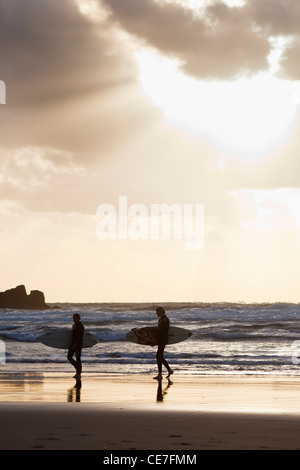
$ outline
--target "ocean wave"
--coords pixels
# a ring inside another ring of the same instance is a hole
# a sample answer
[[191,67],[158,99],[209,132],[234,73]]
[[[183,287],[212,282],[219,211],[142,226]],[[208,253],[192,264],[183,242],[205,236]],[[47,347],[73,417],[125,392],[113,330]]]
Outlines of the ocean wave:
[[[241,367],[245,369],[249,367],[260,369],[270,366],[279,368],[285,366],[290,366],[290,361],[288,357],[280,356],[276,357],[262,356],[255,357],[243,356],[235,356],[231,357],[218,355],[214,357],[199,358],[191,356],[185,357],[169,355],[168,359],[172,366],[182,368],[183,371],[188,367],[193,367],[196,369],[202,368],[207,369],[217,367]],[[123,355],[119,355],[87,356],[82,356],[84,366],[93,365],[98,365],[100,366],[110,364],[123,365],[127,368],[133,365],[143,366],[155,364],[155,354],[141,355]],[[66,354],[60,355],[49,355],[47,356],[41,355],[37,357],[26,356],[20,357],[21,356],[8,355],[6,363],[16,363],[23,364],[27,363],[32,364],[67,364]],[[119,372],[124,372],[121,368]]]
[[[300,336],[300,304],[234,304],[230,303],[208,304],[164,303],[172,325],[189,329],[193,334],[187,341],[166,347],[166,356],[174,366],[183,371],[194,373],[207,373],[211,371],[219,373],[227,373],[236,371],[251,372],[285,371],[291,374],[298,373],[298,367],[291,362],[291,346]],[[158,324],[155,309],[156,304],[62,304],[49,311],[36,311],[0,310],[0,339],[6,343],[7,364],[35,364],[42,369],[47,366],[68,367],[66,351],[53,349],[39,343],[37,338],[43,333],[59,328],[71,329],[73,313],[79,312],[86,329],[96,335],[99,342],[95,347],[83,349],[83,360],[85,365],[96,370],[129,373],[156,368],[155,354],[157,349],[126,342],[126,332],[135,327]]]

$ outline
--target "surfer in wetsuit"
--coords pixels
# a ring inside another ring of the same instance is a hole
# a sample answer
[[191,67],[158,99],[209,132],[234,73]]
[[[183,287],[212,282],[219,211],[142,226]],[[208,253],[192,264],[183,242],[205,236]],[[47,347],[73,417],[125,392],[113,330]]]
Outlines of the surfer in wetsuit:
[[[82,366],[81,357],[82,343],[83,341],[84,327],[81,321],[80,315],[76,312],[73,316],[74,323],[72,329],[72,340],[69,349],[68,353],[67,358],[71,364],[75,367],[76,371],[74,378],[78,381],[81,377]],[[73,358],[74,354],[76,359],[75,361]]]
[[159,307],[156,309],[156,313],[159,318],[158,325],[159,338],[158,341],[158,348],[157,352],[156,357],[158,368],[158,375],[154,379],[158,380],[162,380],[162,364],[167,368],[168,372],[167,379],[173,372],[170,367],[168,363],[164,357],[164,351],[165,347],[168,342],[168,335],[170,322],[163,307]]

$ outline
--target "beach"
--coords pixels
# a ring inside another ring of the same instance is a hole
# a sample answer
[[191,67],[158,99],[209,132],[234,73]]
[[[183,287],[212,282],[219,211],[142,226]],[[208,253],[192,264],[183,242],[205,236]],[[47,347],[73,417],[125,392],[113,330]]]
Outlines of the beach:
[[110,451],[169,450],[189,452],[201,450],[296,449],[300,448],[300,378],[284,377],[210,376],[174,375],[171,382],[164,378],[160,384],[149,375],[113,375],[83,374],[81,383],[77,387],[71,374],[59,373],[2,373],[0,377],[0,450],[93,450]]
[[[152,378],[158,373],[155,358],[156,348],[134,344],[126,340],[126,334],[131,328],[154,324],[152,306],[137,304],[126,305],[110,304],[63,304],[45,312],[39,311],[0,310],[0,334],[5,350],[5,363],[0,364],[0,450],[90,450],[105,452],[163,451],[193,453],[203,450],[296,449],[300,448],[300,374],[298,362],[299,305],[288,304],[247,305],[246,304],[219,304],[167,305],[172,324],[190,330],[193,334],[188,340],[166,347],[166,356],[174,371],[170,382],[164,377],[161,384]],[[86,329],[97,336],[98,344],[82,350],[83,370],[81,383],[76,386],[73,368],[66,359],[66,350],[48,347],[39,341],[39,336],[57,329],[71,328],[73,312],[80,312]]]
[[[33,470],[33,459],[41,467],[68,465],[73,470],[104,464],[134,466],[132,461],[118,462],[118,455],[190,455],[192,460],[139,459],[142,465],[190,464],[217,467],[212,458],[192,457],[204,451],[300,450],[300,159],[300,0],[0,0],[0,442],[1,460]],[[248,458],[233,458],[231,452],[218,453],[230,455],[228,465],[249,465]]]

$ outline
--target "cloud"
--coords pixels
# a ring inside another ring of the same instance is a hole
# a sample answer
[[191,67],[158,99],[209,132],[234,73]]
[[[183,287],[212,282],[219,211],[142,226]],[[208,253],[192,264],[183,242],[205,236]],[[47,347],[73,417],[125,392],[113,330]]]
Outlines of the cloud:
[[269,68],[269,56],[272,49],[271,37],[285,37],[290,40],[280,63],[282,68],[280,74],[291,79],[300,79],[300,68],[298,59],[300,46],[300,4],[294,0],[249,0],[242,6],[230,7],[222,1],[218,0],[207,3],[205,7],[198,10],[189,8],[183,4],[167,2],[158,2],[154,0],[127,0],[123,2],[116,0],[102,0],[102,4],[106,5],[111,11],[112,19],[123,29],[147,45],[155,48],[164,55],[177,59],[181,64],[181,68],[188,74],[201,79],[231,80],[240,75],[252,75]]
[[[188,73],[203,78],[212,77],[224,79],[247,70],[252,73],[266,66],[270,45],[267,37],[252,26],[260,20],[261,28],[274,34],[287,28],[288,18],[281,23],[281,10],[271,9],[274,17],[268,16],[267,2],[251,2],[240,8],[230,8],[221,2],[213,2],[206,7],[204,16],[181,5],[150,0],[99,0],[100,10],[110,7],[110,14],[96,15],[95,21],[78,10],[78,0],[0,0],[0,65],[1,77],[7,84],[7,105],[0,108],[1,175],[1,199],[21,200],[24,206],[33,210],[51,210],[93,212],[106,191],[108,200],[131,191],[137,199],[141,194],[173,201],[180,196],[203,202],[204,195],[217,186],[216,174],[207,175],[201,141],[187,150],[187,140],[178,136],[175,140],[173,130],[162,126],[161,113],[144,98],[138,83],[138,72],[127,41],[121,41],[116,26],[120,27],[163,53],[180,59],[182,68]],[[289,168],[283,169],[286,158],[281,156],[257,174],[238,169],[236,177],[229,169],[226,174],[229,189],[234,188],[233,181],[243,182],[246,186],[271,185],[281,177],[296,184],[297,173],[289,169],[298,167],[296,158],[291,158]],[[183,175],[190,181],[189,190],[185,184],[178,197],[178,186],[172,181]],[[199,194],[194,194],[190,188],[199,188],[198,174],[204,175]],[[281,172],[271,172],[275,164]],[[285,4],[274,0],[283,10]],[[222,187],[218,194],[224,193],[228,187]],[[289,150],[296,156],[296,146]],[[189,157],[190,165],[185,164]]]
[[85,93],[96,88],[106,89],[117,72],[123,79],[126,74],[124,63],[120,62],[119,49],[109,38],[105,27],[100,31],[83,15],[79,11],[73,0],[60,1],[56,0],[2,0],[0,4],[0,16],[1,20],[0,37],[0,62],[2,78],[8,85],[10,89],[10,105],[17,103],[36,105],[71,97],[80,93]]
[[94,175],[78,163],[72,154],[52,148],[27,147],[8,152],[0,151],[0,201],[12,203],[20,203],[24,209],[33,211],[74,212],[88,212],[88,202],[90,195],[89,188]]
[[282,70],[282,74],[285,78],[293,80],[300,80],[300,65],[299,61],[300,47],[300,37],[294,39],[291,43],[286,49],[281,61]]
[[284,52],[281,57],[280,64],[281,68],[279,74],[287,79],[294,80],[300,80],[300,74],[299,54],[300,50],[300,3],[294,0],[253,0],[248,2],[247,7],[247,13],[264,32],[269,35],[275,37],[285,37],[288,41]]
[[151,46],[156,48],[163,54],[174,57],[181,61],[182,67],[187,73],[200,78],[207,78],[230,79],[239,74],[246,73],[252,74],[268,68],[268,55],[270,51],[270,45],[268,39],[253,28],[252,20],[244,13],[244,8],[231,8],[221,2],[217,2],[207,7],[203,15],[196,14],[197,12],[182,5],[169,3],[159,3],[152,0],[129,0],[122,2],[115,0],[102,0],[110,8],[117,23],[128,32],[138,37]]
[[248,16],[258,25],[272,35],[276,36],[279,35],[283,36],[296,35],[300,34],[300,3],[294,0],[248,0],[245,11]]
[[65,152],[61,152],[55,149],[45,149],[34,147],[19,149],[13,152],[9,152],[1,154],[0,169],[0,180],[3,185],[7,184],[22,189],[28,189],[42,186],[58,175],[76,175],[83,176],[87,173],[85,169],[74,164],[72,155]]
[[126,45],[119,41],[112,25],[103,18],[98,21],[93,21],[79,10],[77,2],[72,0],[0,0],[0,63],[1,79],[6,83],[7,105],[0,108],[0,117],[1,121],[0,134],[1,147],[9,149],[36,146],[49,148],[56,148],[82,155],[87,165],[89,160],[101,157],[121,139],[128,137],[136,130],[136,121],[142,126],[157,113],[154,109],[151,116],[150,107],[139,94],[138,74],[135,62]]

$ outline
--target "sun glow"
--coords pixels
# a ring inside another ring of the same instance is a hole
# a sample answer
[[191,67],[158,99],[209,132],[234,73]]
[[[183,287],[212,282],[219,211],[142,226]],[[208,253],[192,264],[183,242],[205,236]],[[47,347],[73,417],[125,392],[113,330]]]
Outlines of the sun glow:
[[151,51],[143,50],[136,54],[140,70],[140,79],[145,93],[155,105],[161,108],[166,117],[181,127],[187,130],[210,140],[217,146],[224,150],[238,155],[249,157],[257,157],[275,147],[286,137],[292,126],[299,106],[299,100],[295,99],[295,84],[286,80],[277,79],[272,73],[261,73],[252,78],[242,78],[231,82],[209,81],[201,81],[184,75],[180,70],[180,63],[172,60],[160,57]]
[[80,12],[87,17],[92,21],[97,23],[105,20],[108,16],[108,12],[103,8],[101,8],[100,4],[95,0],[75,0],[75,2]]

